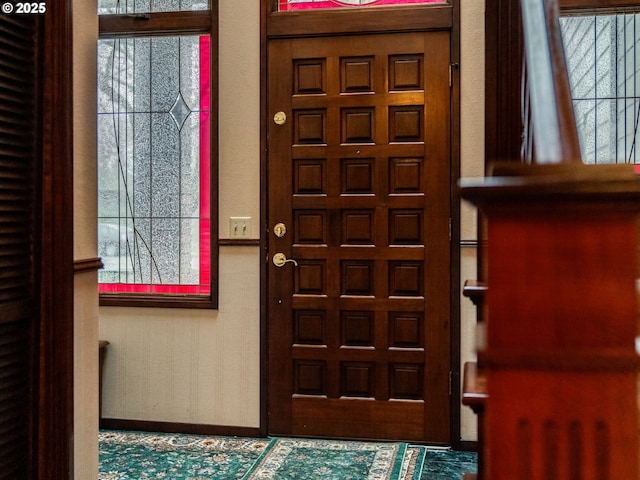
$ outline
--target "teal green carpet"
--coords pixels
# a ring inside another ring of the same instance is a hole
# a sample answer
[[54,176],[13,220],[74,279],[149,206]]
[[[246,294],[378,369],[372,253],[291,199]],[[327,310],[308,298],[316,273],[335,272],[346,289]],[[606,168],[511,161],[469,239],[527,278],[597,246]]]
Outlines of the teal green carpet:
[[[251,480],[425,480],[425,469],[456,468],[444,463],[427,466],[424,461],[432,453],[424,447],[414,446],[399,442],[369,442],[276,438],[259,439],[255,438],[225,437],[116,431],[101,431],[99,435],[99,480],[150,480],[154,479],[173,480],[234,479]],[[447,460],[440,455],[437,460]],[[434,476],[434,480],[444,477]]]
[[334,441],[303,439],[274,439],[263,458],[250,470],[249,479],[276,479],[288,480],[303,479],[348,480],[365,479],[374,480],[401,479],[402,467],[407,445],[403,443],[343,442]]
[[144,479],[185,480],[218,479],[243,479],[256,461],[261,458],[272,441],[268,439],[249,439],[230,437],[209,437],[190,435],[110,431],[102,431],[99,435],[99,480],[140,480]]

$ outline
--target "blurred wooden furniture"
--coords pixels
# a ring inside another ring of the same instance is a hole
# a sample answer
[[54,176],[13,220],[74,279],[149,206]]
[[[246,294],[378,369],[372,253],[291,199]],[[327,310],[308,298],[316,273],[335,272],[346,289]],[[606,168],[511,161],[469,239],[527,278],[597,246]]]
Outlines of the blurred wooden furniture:
[[482,416],[482,479],[638,479],[636,375],[639,360],[635,349],[636,325],[636,212],[640,204],[640,185],[632,171],[622,167],[619,178],[601,178],[602,169],[583,166],[572,168],[572,173],[539,174],[532,165],[520,177],[496,177],[482,185],[464,187],[463,194],[481,208],[487,219],[488,242],[486,256],[488,289],[485,308],[486,344],[479,346],[478,361],[486,380],[485,398],[476,397]]
[[479,414],[480,465],[477,478],[493,480],[541,480],[552,479],[599,480],[638,479],[637,355],[635,344],[637,332],[637,214],[640,209],[640,185],[630,165],[583,165],[580,158],[557,19],[557,2],[550,0],[522,0],[528,75],[533,125],[534,164],[495,166],[491,177],[461,183],[461,196],[478,206],[485,220],[486,246],[482,250],[486,293],[466,289],[470,298],[484,297],[478,364],[465,367],[463,402]]

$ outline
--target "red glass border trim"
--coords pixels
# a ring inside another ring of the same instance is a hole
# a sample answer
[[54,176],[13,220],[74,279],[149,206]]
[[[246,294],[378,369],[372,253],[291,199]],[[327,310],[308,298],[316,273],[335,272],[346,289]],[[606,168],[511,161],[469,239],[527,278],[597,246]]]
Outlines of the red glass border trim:
[[108,283],[100,284],[100,293],[122,293],[145,294],[158,294],[189,295],[208,295],[212,292],[210,285],[162,285],[140,284]]
[[211,39],[209,35],[201,35],[200,40],[200,224],[199,228],[200,232],[200,260],[199,271],[201,284],[210,285],[211,281],[211,217],[211,170],[210,166],[211,158],[211,136],[210,107],[211,103],[210,80],[210,57]]
[[364,8],[376,6],[401,5],[412,4],[446,3],[446,0],[374,0],[373,2],[363,5],[355,5],[343,2],[339,0],[329,0],[313,2],[313,1],[291,3],[287,0],[279,0],[279,11],[308,10],[314,9],[345,8]]

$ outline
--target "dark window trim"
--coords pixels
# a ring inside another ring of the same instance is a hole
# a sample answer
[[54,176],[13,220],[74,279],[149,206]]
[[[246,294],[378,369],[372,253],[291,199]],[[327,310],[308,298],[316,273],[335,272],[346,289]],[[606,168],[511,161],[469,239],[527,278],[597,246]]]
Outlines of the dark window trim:
[[211,293],[207,296],[155,294],[100,293],[99,298],[99,306],[156,307],[167,308],[218,309],[219,281],[218,206],[218,104],[217,100],[218,88],[218,1],[211,0],[210,11],[165,12],[131,15],[99,15],[99,38],[135,37],[159,35],[178,35],[204,33],[210,34],[212,42],[210,68],[211,90],[212,94],[210,136],[211,141],[210,170],[211,200],[210,255]]
[[132,15],[99,15],[99,30],[101,38],[108,38],[120,36],[147,36],[173,34],[204,33],[211,33],[212,25],[216,25],[214,11],[194,11],[192,12],[166,12]]
[[640,11],[640,5],[637,1],[625,0],[559,0],[559,2],[561,13],[580,13],[585,14],[597,12],[598,13],[606,13],[607,11],[616,12],[621,12]]
[[[267,37],[271,38],[345,34],[390,33],[410,30],[419,31],[442,29],[451,29],[453,25],[454,6],[450,3],[433,5],[378,7],[373,7],[356,10],[350,9],[324,10],[320,9],[313,11],[306,10],[279,12],[273,11],[267,15],[266,23]],[[380,14],[384,15],[384,22],[380,21]]]

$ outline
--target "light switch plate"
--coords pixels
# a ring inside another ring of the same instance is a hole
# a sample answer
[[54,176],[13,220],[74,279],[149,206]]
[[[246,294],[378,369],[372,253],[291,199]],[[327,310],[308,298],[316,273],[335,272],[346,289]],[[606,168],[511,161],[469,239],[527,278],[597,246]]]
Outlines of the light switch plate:
[[230,239],[244,239],[251,238],[252,230],[252,217],[230,217]]

